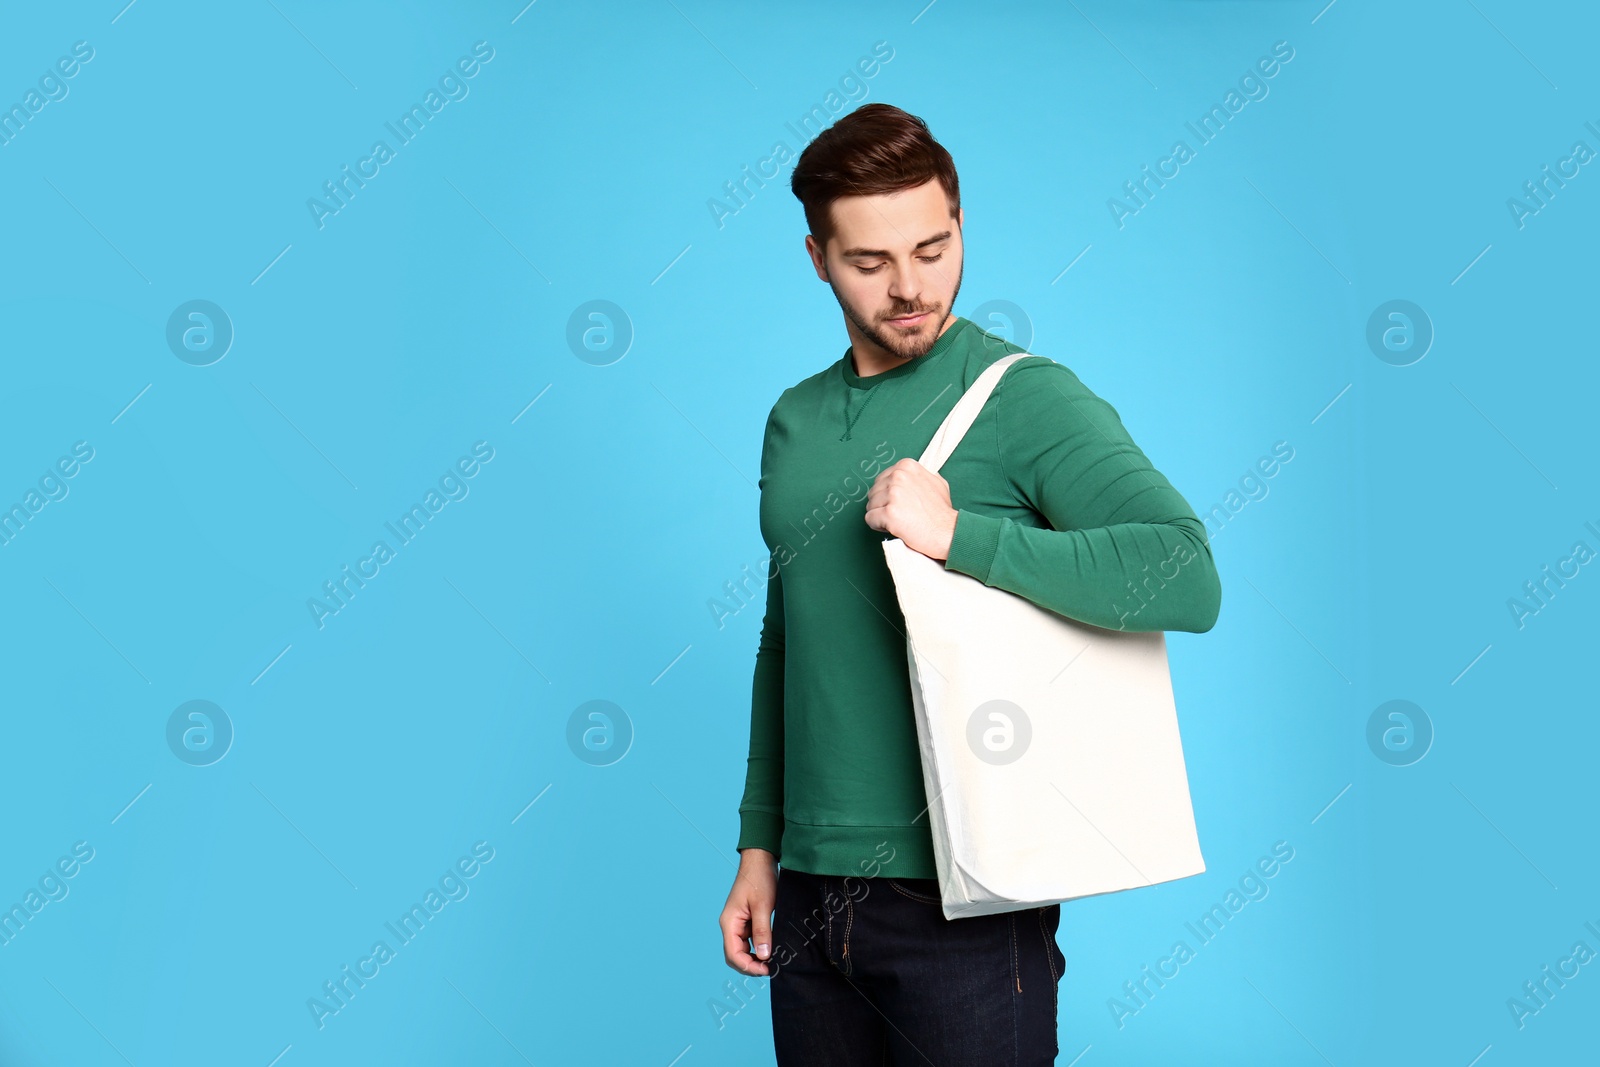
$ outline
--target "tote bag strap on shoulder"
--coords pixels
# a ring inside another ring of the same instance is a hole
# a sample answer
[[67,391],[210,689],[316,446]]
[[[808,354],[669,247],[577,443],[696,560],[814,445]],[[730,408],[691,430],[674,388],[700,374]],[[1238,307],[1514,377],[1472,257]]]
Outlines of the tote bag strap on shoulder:
[[1010,365],[1034,354],[1024,352],[1009,355],[998,359],[981,373],[964,393],[938,428],[929,444],[919,459],[919,464],[937,473],[971,427],[991,394]]

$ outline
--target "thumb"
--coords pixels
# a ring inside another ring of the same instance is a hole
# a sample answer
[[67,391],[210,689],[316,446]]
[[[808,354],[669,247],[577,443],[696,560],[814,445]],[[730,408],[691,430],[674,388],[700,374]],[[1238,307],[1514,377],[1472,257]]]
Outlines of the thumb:
[[769,960],[772,955],[772,917],[774,902],[769,897],[757,894],[750,900],[752,941],[756,959],[764,961]]

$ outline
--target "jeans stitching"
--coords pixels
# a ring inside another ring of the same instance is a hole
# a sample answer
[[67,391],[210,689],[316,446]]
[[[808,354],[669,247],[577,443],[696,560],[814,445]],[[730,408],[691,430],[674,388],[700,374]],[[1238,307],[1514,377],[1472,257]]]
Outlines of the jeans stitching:
[[891,879],[886,879],[891,888],[902,895],[908,898],[922,903],[935,904],[942,904],[941,900],[914,893],[904,888],[898,883]]
[[1060,979],[1056,971],[1052,952],[1053,944],[1044,923],[1044,909],[1042,908],[1037,911],[1038,920],[1046,951],[1046,958],[1053,981]]
[[[1053,1016],[1059,1020],[1059,981],[1061,976],[1057,972],[1054,961],[1056,946],[1054,940],[1049,934],[1044,922],[1044,916],[1045,908],[1040,908],[1038,912],[1039,923],[1043,939],[1047,962],[1052,976],[1052,992]],[[1059,1054],[1059,1045],[1056,1050]]]
[[1018,994],[1022,993],[1022,988],[1020,982],[1020,973],[1018,959],[1018,946],[1016,933],[1015,912],[1008,914],[1010,935],[1010,943],[1015,989]]
[[1021,1062],[1023,1022],[1027,1007],[1021,995],[1020,974],[1018,966],[1016,927],[1016,912],[1007,913],[1015,991],[1010,998],[1012,1004],[1013,1042],[1010,1063],[1014,1065]]
[[850,935],[853,925],[853,902],[846,892],[845,898],[847,918],[843,941],[842,958],[844,966],[843,973],[848,977],[853,971],[853,962],[850,957],[849,950]]
[[827,903],[827,881],[823,879],[820,886],[821,890],[822,908],[825,915],[827,946],[826,955],[830,964],[836,965],[833,960],[833,937],[832,912]]

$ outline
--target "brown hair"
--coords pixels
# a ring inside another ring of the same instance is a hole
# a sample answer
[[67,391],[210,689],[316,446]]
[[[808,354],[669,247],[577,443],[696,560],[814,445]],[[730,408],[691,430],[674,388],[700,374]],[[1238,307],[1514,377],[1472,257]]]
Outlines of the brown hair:
[[833,233],[830,203],[843,196],[887,194],[913,188],[937,178],[944,189],[952,218],[960,208],[958,176],[951,154],[933,138],[924,120],[886,103],[869,103],[844,116],[814,139],[800,154],[790,181],[792,192],[801,201],[811,235],[825,248]]

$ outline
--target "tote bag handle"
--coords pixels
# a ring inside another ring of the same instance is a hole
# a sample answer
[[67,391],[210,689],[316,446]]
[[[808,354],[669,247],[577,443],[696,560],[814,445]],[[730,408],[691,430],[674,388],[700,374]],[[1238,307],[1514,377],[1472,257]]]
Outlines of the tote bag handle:
[[984,370],[964,393],[937,429],[930,443],[919,458],[919,463],[931,471],[937,473],[968,431],[1010,365],[1033,354],[1024,352],[1011,354],[997,360]]

